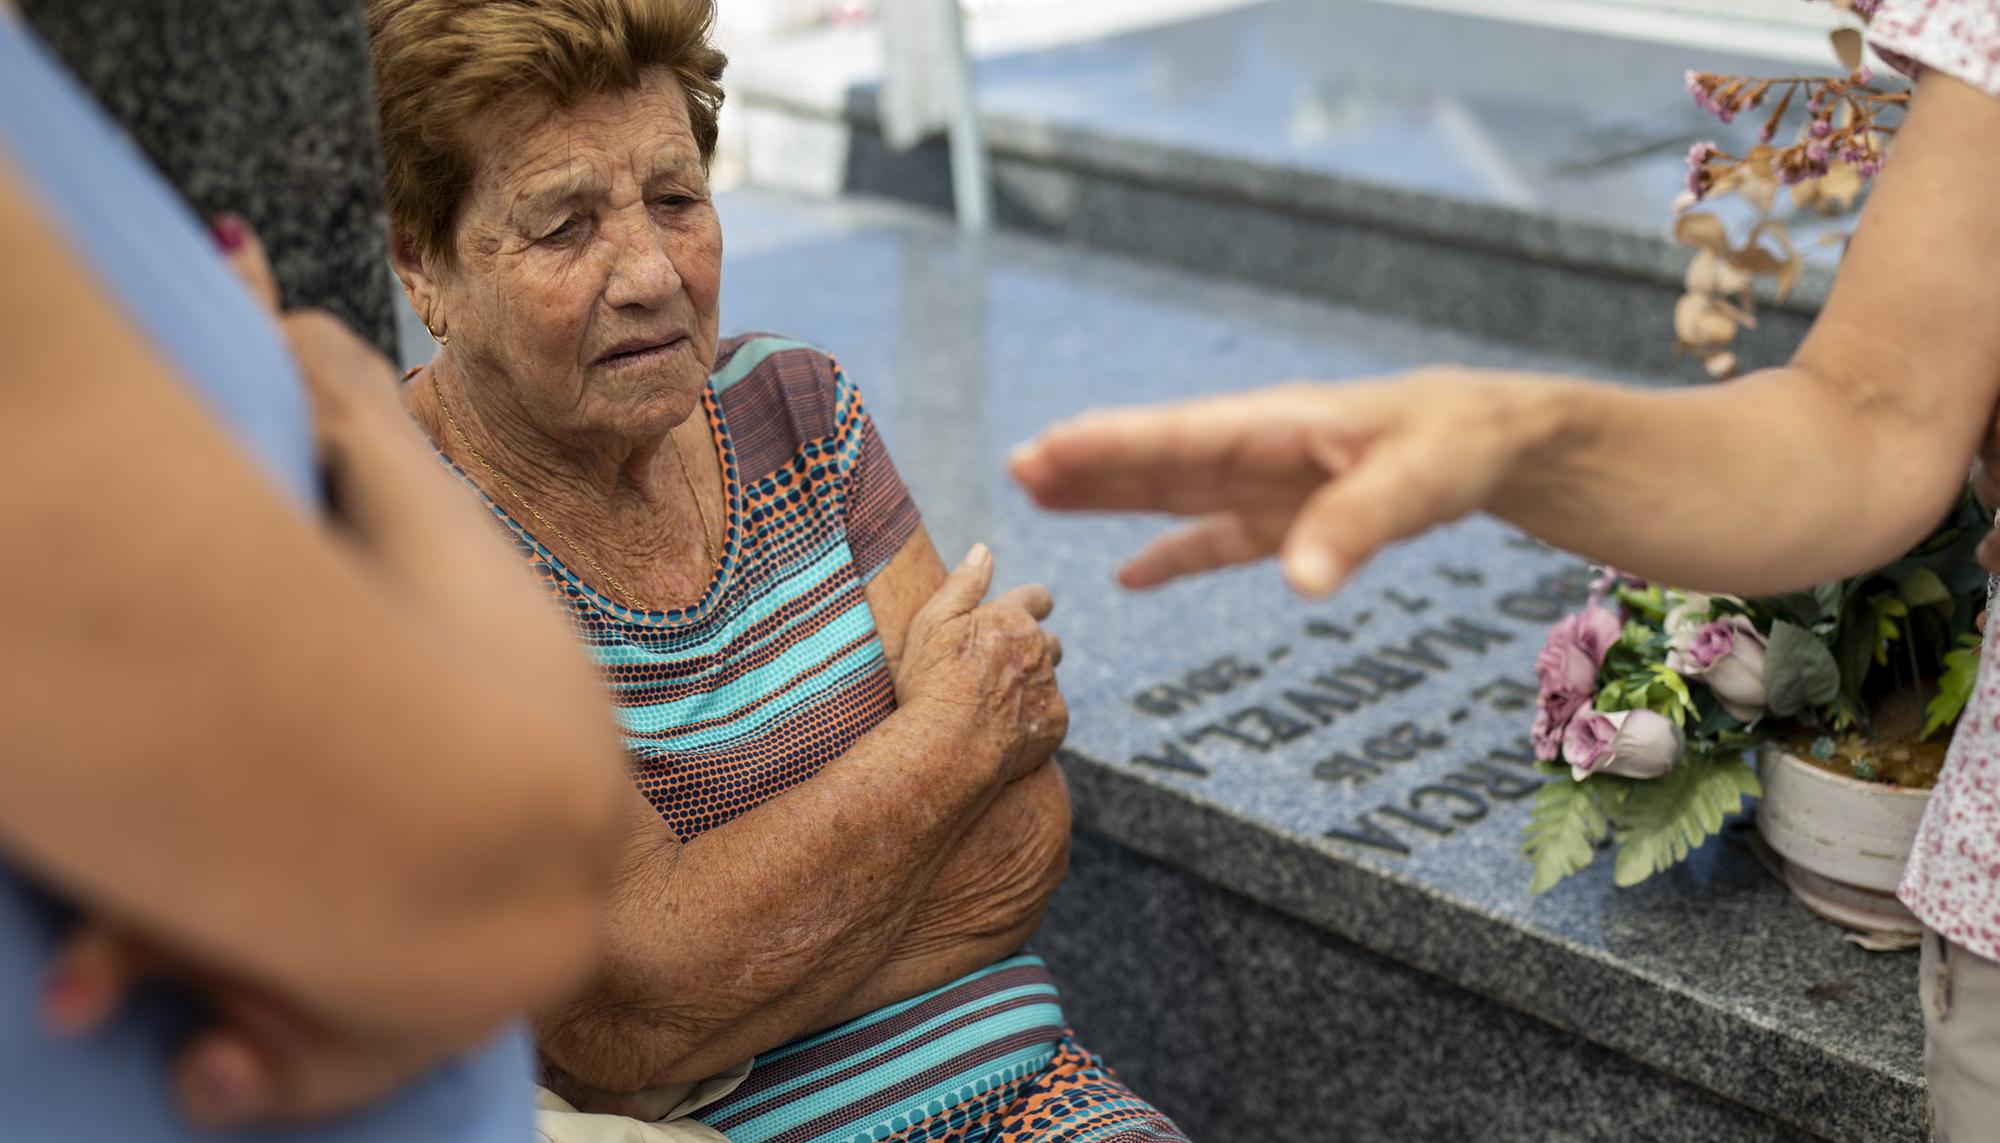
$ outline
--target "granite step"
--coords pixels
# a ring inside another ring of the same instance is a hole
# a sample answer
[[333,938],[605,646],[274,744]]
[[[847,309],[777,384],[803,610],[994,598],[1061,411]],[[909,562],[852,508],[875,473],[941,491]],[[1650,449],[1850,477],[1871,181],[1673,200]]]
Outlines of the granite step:
[[[1694,139],[1737,139],[1751,126],[1721,127],[1696,110],[1681,89],[1684,71],[1799,72],[1800,64],[1478,17],[1367,0],[1269,0],[1095,41],[982,58],[976,75],[1003,225],[1099,248],[1685,380],[1700,372],[1672,355],[1671,311],[1689,256],[1670,240],[1671,203],[1684,181],[1683,154]],[[882,143],[869,52],[850,35],[741,56],[730,87],[746,172],[756,184],[817,194],[868,193],[946,209],[950,182],[942,142],[897,154]],[[1832,255],[1812,245],[1829,226],[1816,218],[1799,223],[1811,263],[1799,289],[1743,340],[1744,359],[1754,365],[1787,355],[1825,295]]]
[[[1161,526],[1149,520],[1049,517],[999,478],[1005,450],[1051,420],[1103,403],[1166,399],[1299,377],[1373,377],[1440,357],[1493,367],[1583,369],[1582,359],[1014,233],[968,240],[932,211],[877,202],[817,201],[753,190],[726,194],[725,326],[772,328],[830,346],[859,384],[946,555],[988,540],[1006,582],[1043,581],[1055,588],[1074,727],[1064,760],[1078,806],[1074,867],[1036,944],[1055,966],[1075,1027],[1132,1083],[1204,1140],[1923,1140],[1926,1132],[1914,955],[1867,953],[1806,912],[1756,863],[1739,824],[1673,873],[1614,891],[1608,863],[1534,899],[1517,845],[1534,784],[1522,757],[1533,659],[1546,624],[1578,599],[1580,567],[1489,521],[1467,521],[1385,555],[1336,601],[1308,606],[1290,597],[1270,567],[1241,570],[1135,597],[1112,586],[1116,562]],[[1596,365],[1611,381],[1658,383],[1658,377]]]

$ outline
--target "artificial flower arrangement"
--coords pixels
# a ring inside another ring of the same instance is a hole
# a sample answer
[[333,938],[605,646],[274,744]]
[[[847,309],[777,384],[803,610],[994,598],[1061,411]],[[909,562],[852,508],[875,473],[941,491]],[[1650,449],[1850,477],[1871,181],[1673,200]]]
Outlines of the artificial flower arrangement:
[[1800,593],[1751,600],[1676,590],[1607,571],[1598,578],[1588,605],[1556,624],[1536,662],[1540,692],[1531,743],[1549,780],[1538,794],[1522,848],[1534,863],[1530,892],[1539,894],[1589,865],[1602,845],[1616,844],[1614,881],[1627,887],[1680,862],[1761,790],[1751,758],[1765,746],[1792,750],[1827,768],[1865,780],[1926,787],[1934,781],[1948,735],[1969,698],[1979,666],[1975,619],[1985,604],[1986,577],[1973,554],[1989,523],[1968,494],[1945,523],[1911,554],[1883,569]]

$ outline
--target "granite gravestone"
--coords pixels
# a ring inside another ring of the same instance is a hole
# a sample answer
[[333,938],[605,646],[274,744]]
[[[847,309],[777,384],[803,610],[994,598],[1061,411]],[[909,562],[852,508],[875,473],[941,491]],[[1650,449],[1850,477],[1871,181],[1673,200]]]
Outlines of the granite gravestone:
[[386,258],[381,176],[363,16],[359,0],[21,0],[21,8],[38,34],[117,119],[202,216],[234,212],[254,225],[268,248],[288,306],[330,309],[389,354],[397,347]]
[[[1087,662],[1064,679],[1077,713],[1064,760],[1079,798],[1074,870],[1037,942],[1056,967],[1073,1019],[1134,1085],[1183,1118],[1198,1137],[1304,1140],[1923,1139],[1921,1095],[1874,1069],[1907,1058],[1915,1026],[1907,957],[1869,957],[1789,901],[1748,852],[1738,823],[1681,869],[1633,890],[1614,890],[1601,867],[1535,900],[1518,846],[1541,782],[1527,734],[1536,704],[1534,661],[1549,624],[1588,599],[1590,568],[1489,521],[1469,521],[1388,553],[1332,603],[1304,605],[1262,575],[1180,589],[1181,601],[1126,599],[1123,644],[1107,656],[1100,623]],[[1833,1098],[1814,1023],[1856,1030],[1861,1042],[1839,1045],[1856,1082],[1893,1103]]]

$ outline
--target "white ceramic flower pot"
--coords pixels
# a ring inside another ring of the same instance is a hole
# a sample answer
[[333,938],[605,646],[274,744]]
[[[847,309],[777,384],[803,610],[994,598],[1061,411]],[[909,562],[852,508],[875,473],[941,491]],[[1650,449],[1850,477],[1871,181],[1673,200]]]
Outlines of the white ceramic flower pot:
[[1894,896],[1931,792],[1862,781],[1830,772],[1782,750],[1767,748],[1761,753],[1759,770],[1764,792],[1755,817],[1760,834],[1783,863],[1783,877],[1794,896],[1815,912],[1847,927],[1877,932],[1921,933],[1921,925]]

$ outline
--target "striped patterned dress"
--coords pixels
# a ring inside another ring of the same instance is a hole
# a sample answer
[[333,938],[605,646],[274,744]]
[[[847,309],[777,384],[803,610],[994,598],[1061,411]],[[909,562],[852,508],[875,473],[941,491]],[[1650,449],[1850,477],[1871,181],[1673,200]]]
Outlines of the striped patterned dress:
[[[500,505],[486,501],[566,608],[610,683],[638,786],[684,842],[809,779],[894,710],[894,686],[863,591],[913,535],[919,515],[854,387],[827,353],[782,338],[751,335],[725,341],[703,402],[727,482],[728,509],[719,573],[702,599],[680,611],[636,612],[593,590]],[[936,990],[767,1052],[738,1090],[699,1117],[740,1143],[831,1141],[951,1140],[1145,1143],[1183,1139],[1170,1120],[1134,1095],[1068,1033],[1053,980],[1040,958],[1024,952]]]

